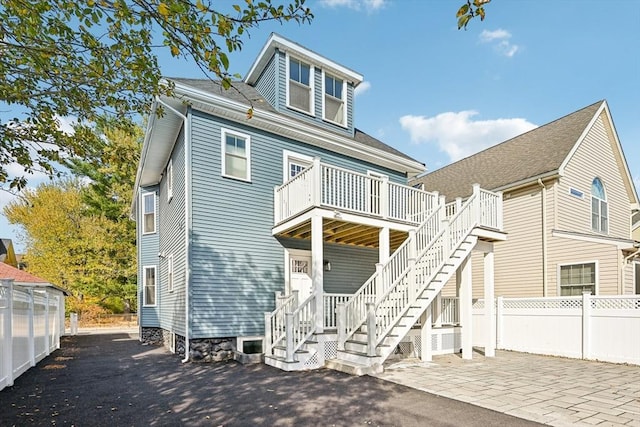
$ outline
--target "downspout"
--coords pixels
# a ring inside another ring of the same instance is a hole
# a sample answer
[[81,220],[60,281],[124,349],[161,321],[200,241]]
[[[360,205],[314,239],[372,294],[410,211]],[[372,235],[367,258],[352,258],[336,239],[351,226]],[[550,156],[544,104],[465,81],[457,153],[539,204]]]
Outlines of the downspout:
[[189,339],[190,339],[189,328],[190,313],[189,306],[190,302],[189,295],[191,269],[190,266],[190,234],[191,226],[190,211],[191,189],[190,183],[191,171],[190,163],[191,153],[191,139],[190,122],[188,117],[163,101],[158,97],[156,97],[156,102],[163,105],[166,108],[183,119],[184,125],[185,155],[185,241],[185,358],[180,362],[185,363],[189,361],[190,346]]
[[547,247],[546,230],[547,226],[546,215],[546,188],[544,184],[539,177],[537,181],[541,188],[541,198],[542,220],[542,263],[543,285],[543,297],[547,297],[548,293],[547,286],[548,288],[547,277]]

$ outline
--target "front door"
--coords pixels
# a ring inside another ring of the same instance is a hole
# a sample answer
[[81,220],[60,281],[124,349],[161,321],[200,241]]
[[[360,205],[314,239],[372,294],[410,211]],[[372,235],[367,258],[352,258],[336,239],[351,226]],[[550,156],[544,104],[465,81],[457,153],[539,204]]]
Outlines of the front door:
[[311,295],[312,291],[311,264],[311,256],[291,255],[290,258],[290,281],[291,291],[298,291],[298,300],[300,304]]

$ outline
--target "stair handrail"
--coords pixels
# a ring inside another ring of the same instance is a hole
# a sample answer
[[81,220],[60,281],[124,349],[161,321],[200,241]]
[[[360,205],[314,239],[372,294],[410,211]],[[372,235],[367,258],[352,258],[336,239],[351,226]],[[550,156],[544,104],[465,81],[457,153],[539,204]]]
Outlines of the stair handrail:
[[314,292],[294,310],[290,313],[286,313],[286,362],[295,362],[295,352],[299,350],[304,344],[316,331],[316,326],[315,322],[316,314],[316,295]]
[[[338,348],[343,350],[345,341],[349,339],[364,323],[367,317],[367,304],[376,302],[386,291],[390,284],[396,283],[399,277],[403,277],[408,270],[409,248],[411,237],[407,239],[398,247],[384,264],[377,264],[377,269],[352,297],[345,303],[344,312],[345,314],[344,325],[340,325],[343,329],[340,334],[341,339],[338,342]],[[426,218],[418,228],[419,230],[433,222],[434,218],[439,218],[444,205],[444,198],[440,197],[438,205],[433,210]]]
[[[442,222],[446,225],[441,228],[423,248],[416,248],[415,267],[408,269],[407,273],[386,290],[385,294],[377,301],[375,309],[376,316],[375,345],[379,345],[409,308],[412,301],[424,292],[427,287],[446,263],[453,252],[469,234],[478,223],[478,215],[479,187],[474,186],[474,192],[453,217]],[[407,280],[408,274],[413,273],[417,279],[419,271],[422,280]],[[425,264],[422,259],[430,253],[434,255]],[[405,285],[403,289],[398,289],[401,285]],[[415,288],[411,287],[413,281]],[[408,239],[409,244],[413,243]],[[422,263],[423,267],[419,267]]]
[[291,294],[282,300],[279,305],[274,311],[264,313],[265,319],[265,355],[273,355],[273,347],[286,338],[286,314],[294,311],[297,305],[297,292]]

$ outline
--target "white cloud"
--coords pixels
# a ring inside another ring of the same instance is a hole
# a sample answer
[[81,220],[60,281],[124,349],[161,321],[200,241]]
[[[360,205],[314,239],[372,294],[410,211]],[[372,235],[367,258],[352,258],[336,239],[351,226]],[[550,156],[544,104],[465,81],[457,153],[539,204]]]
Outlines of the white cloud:
[[479,113],[475,111],[462,111],[460,112],[445,112],[432,117],[407,115],[400,118],[400,123],[403,129],[409,132],[412,142],[417,144],[428,143],[437,145],[439,149],[447,154],[452,162],[481,151],[486,148],[530,130],[537,126],[522,118],[483,120],[472,120]]
[[496,40],[500,40],[507,39],[511,38],[511,33],[502,29],[498,29],[493,31],[483,30],[479,37],[481,42],[490,42]]
[[495,50],[500,54],[511,58],[520,50],[519,46],[510,42],[512,35],[511,33],[503,29],[498,29],[493,31],[483,30],[479,36],[479,41],[482,43],[491,43]]
[[386,6],[388,0],[320,0],[320,3],[322,6],[334,8],[343,7],[349,8],[355,10],[365,10],[370,12],[375,11],[381,9]]
[[356,97],[361,95],[368,91],[371,87],[371,83],[367,81],[364,81],[358,85],[354,90],[354,94]]

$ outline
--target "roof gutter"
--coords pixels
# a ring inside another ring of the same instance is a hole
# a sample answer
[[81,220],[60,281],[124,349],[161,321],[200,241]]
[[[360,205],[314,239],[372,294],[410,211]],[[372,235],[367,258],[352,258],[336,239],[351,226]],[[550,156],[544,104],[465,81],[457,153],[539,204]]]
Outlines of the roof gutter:
[[184,125],[185,157],[185,229],[185,328],[185,356],[181,363],[185,363],[189,361],[190,345],[190,309],[190,301],[189,297],[190,293],[190,280],[191,276],[190,259],[190,242],[191,220],[190,210],[191,190],[190,180],[191,174],[190,160],[191,156],[191,132],[190,121],[188,117],[168,104],[163,101],[157,96],[155,102],[161,104],[170,111],[183,119]]
[[564,175],[558,170],[554,170],[547,172],[531,177],[518,181],[495,188],[490,191],[498,192],[499,191],[506,192],[518,190],[537,183],[554,178],[559,178]]

